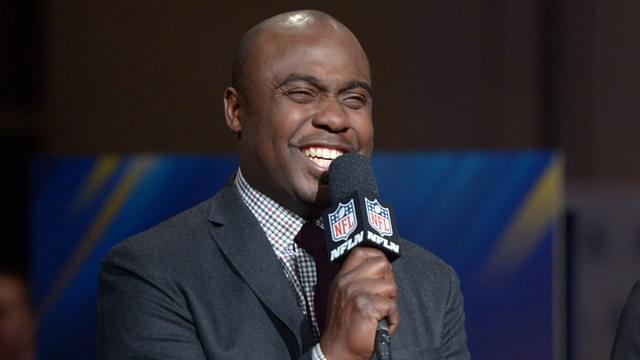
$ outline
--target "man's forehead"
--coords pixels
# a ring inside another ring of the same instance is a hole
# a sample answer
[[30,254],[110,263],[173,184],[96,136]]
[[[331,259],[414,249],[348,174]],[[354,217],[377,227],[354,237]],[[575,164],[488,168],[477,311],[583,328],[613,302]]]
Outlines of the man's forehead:
[[[333,64],[342,63],[339,67],[343,67],[346,72],[350,65],[351,73],[348,77],[352,80],[371,82],[370,66],[367,57],[358,40],[348,28],[328,14],[312,10],[304,10],[277,15],[260,23],[247,32],[243,38],[234,62],[232,80],[236,86],[247,86],[259,78],[264,78],[275,73],[284,73],[285,77],[292,73],[301,72],[319,75]],[[309,66],[315,63],[318,67],[311,72]],[[276,71],[279,67],[283,71]]]
[[278,40],[262,43],[253,55],[253,61],[249,61],[252,71],[258,71],[263,75],[267,77],[273,76],[276,82],[294,79],[307,79],[312,77],[325,84],[357,81],[370,83],[370,73],[369,64],[366,56],[357,43],[340,39],[324,37],[284,36],[286,37],[277,37]]

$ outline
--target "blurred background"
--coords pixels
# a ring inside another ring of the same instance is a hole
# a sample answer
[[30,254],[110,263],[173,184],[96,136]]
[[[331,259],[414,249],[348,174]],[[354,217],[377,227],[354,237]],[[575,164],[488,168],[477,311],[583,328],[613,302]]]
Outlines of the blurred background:
[[607,359],[621,306],[634,280],[640,277],[640,49],[638,45],[640,2],[635,0],[417,1],[279,1],[277,5],[257,1],[177,2],[3,0],[0,4],[0,145],[4,169],[0,187],[1,267],[11,273],[29,274],[29,159],[38,154],[64,155],[118,153],[234,153],[236,140],[226,129],[222,112],[222,91],[229,83],[232,58],[242,33],[266,17],[291,9],[314,8],[328,12],[343,22],[359,37],[372,63],[377,150],[558,149],[565,153],[566,188],[568,308],[568,357],[574,359]]

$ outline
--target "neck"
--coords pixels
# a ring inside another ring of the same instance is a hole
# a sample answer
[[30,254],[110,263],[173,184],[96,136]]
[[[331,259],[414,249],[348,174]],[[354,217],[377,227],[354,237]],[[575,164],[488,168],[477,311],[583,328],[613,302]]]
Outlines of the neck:
[[237,186],[243,185],[246,189],[260,194],[277,203],[285,209],[293,213],[310,222],[312,222],[319,218],[328,207],[328,205],[323,205],[296,201],[292,196],[288,196],[280,192],[269,191],[269,189],[265,189],[249,179],[246,174],[239,169],[235,181]]

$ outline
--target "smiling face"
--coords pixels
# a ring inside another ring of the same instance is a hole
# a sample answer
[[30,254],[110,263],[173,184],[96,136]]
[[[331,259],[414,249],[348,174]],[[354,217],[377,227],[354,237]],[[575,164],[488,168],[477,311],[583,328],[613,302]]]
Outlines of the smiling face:
[[287,208],[305,217],[317,217],[329,204],[329,187],[321,180],[333,159],[346,152],[357,152],[370,157],[373,147],[372,102],[368,61],[355,37],[340,25],[330,21],[317,19],[301,24],[280,24],[259,31],[246,59],[243,93],[233,88],[226,89],[225,98],[227,122],[232,130],[240,133],[240,164],[242,172],[249,183]]

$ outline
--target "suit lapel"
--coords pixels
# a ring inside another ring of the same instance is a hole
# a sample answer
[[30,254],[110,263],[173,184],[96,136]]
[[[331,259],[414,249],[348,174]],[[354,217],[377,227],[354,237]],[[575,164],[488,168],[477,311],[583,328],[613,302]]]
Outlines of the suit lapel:
[[262,229],[251,212],[243,203],[234,186],[226,186],[213,199],[209,220],[218,226],[212,227],[211,233],[214,240],[228,259],[262,302],[267,307],[284,323],[295,336],[298,342],[298,351],[303,352],[314,343],[310,326],[304,316],[296,301],[296,294],[285,274],[281,264],[266,238]]

